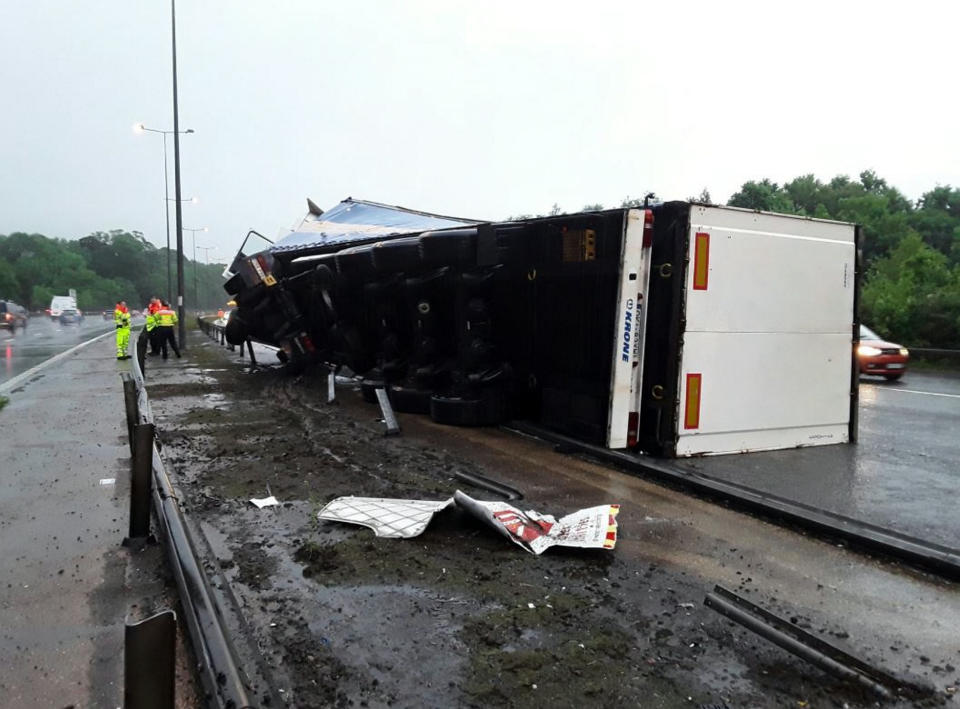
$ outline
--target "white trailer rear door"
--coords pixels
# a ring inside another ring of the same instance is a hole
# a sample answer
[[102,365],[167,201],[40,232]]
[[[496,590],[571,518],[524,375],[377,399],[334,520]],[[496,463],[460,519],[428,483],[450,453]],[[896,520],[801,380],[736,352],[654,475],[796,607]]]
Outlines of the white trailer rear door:
[[692,205],[691,210],[685,304],[686,326],[682,345],[678,403],[677,456],[737,452],[847,442],[849,433],[856,252],[855,225],[733,209]]
[[650,277],[650,256],[652,240],[653,214],[650,210],[630,209],[625,213],[624,232],[622,243],[617,301],[617,322],[613,346],[610,389],[611,393],[607,426],[607,447],[615,449],[632,447],[636,444],[639,426],[640,390],[646,328],[647,297]]

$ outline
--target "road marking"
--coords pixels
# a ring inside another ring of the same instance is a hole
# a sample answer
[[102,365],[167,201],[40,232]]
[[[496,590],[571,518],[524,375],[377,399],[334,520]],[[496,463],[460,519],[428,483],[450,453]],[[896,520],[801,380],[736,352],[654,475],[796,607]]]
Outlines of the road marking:
[[956,398],[960,399],[960,394],[953,394],[930,392],[916,390],[900,389],[898,388],[876,387],[876,390],[926,395],[950,398]]
[[57,354],[7,381],[0,384],[0,394],[15,388],[44,369],[64,359],[79,350],[90,344],[106,337],[114,333],[114,329],[108,331],[91,339],[81,343],[61,353]]

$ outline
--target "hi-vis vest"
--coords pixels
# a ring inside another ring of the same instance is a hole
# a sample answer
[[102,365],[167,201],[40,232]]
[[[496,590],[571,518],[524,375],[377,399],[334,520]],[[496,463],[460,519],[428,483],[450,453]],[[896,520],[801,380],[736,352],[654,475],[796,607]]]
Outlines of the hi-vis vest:
[[163,327],[171,327],[177,324],[178,320],[176,312],[170,309],[165,308],[158,311],[155,316],[157,325]]
[[155,313],[148,313],[145,324],[147,332],[151,332],[153,330],[157,327],[157,319]]
[[114,312],[114,316],[115,324],[120,328],[130,327],[130,315],[128,311],[124,311],[118,308]]

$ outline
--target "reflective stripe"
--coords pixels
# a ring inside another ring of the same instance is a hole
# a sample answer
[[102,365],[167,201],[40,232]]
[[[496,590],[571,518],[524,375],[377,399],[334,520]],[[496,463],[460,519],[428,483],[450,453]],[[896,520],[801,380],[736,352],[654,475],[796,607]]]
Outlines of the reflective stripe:
[[702,377],[702,373],[688,373],[686,376],[686,393],[685,402],[684,425],[684,429],[698,429],[700,421],[701,389]]
[[157,324],[162,327],[171,327],[176,324],[178,320],[175,311],[167,309],[157,311],[155,317]]
[[694,255],[693,284],[693,290],[707,290],[708,286],[709,270],[709,253],[710,237],[709,233],[699,232],[695,234]]

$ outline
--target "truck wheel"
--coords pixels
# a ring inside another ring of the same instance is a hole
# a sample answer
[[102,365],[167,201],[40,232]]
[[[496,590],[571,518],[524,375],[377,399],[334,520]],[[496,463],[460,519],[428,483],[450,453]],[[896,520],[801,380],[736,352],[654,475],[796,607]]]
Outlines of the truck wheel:
[[379,242],[371,249],[374,268],[381,272],[406,272],[418,269],[421,264],[419,239],[415,237]]
[[500,424],[508,418],[508,414],[505,397],[499,389],[488,389],[480,392],[475,396],[467,398],[452,396],[442,396],[436,395],[431,397],[430,412],[432,420],[440,424],[466,426],[483,426]]
[[442,232],[428,232],[420,236],[420,253],[424,264],[431,267],[454,265],[465,266],[476,262],[476,229],[464,229]]
[[239,310],[232,312],[229,318],[224,329],[225,337],[228,343],[235,346],[244,344],[248,336],[246,325],[242,318]]
[[353,247],[336,253],[335,260],[337,270],[340,275],[349,279],[355,276],[362,278],[371,275],[374,271],[371,253],[371,247],[367,246],[361,247]]
[[434,393],[432,389],[423,389],[406,385],[391,385],[388,389],[391,402],[395,410],[404,413],[430,414],[431,410],[431,398]]

